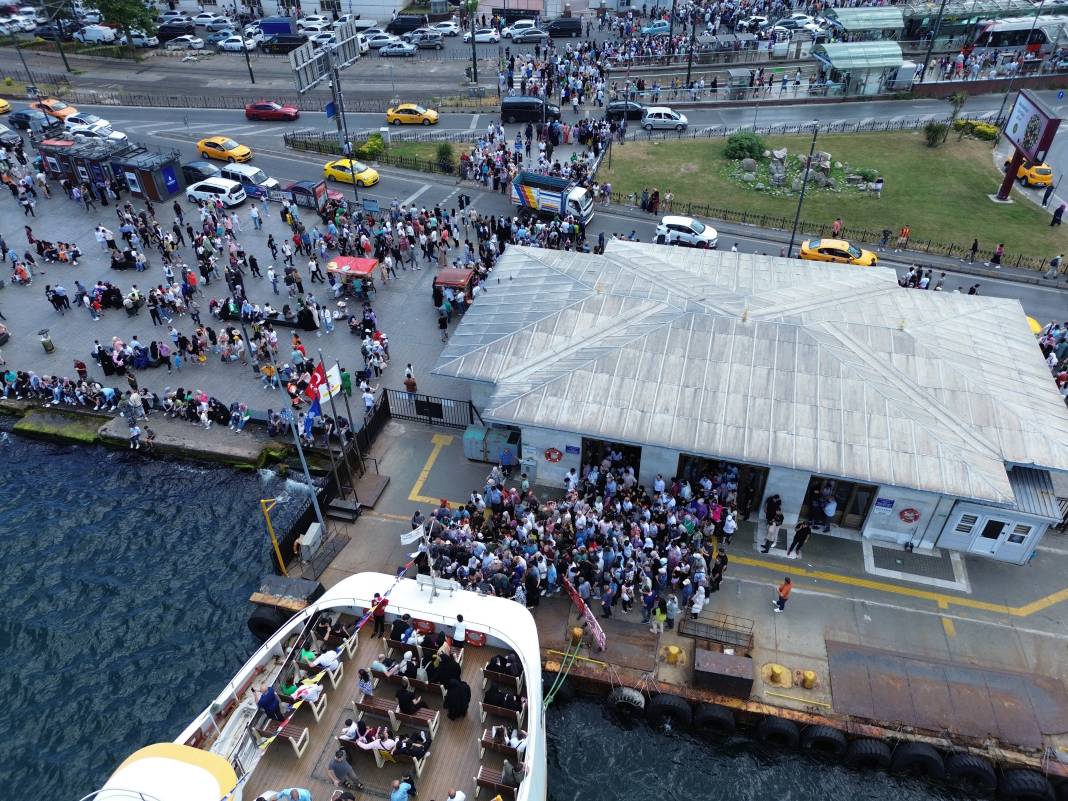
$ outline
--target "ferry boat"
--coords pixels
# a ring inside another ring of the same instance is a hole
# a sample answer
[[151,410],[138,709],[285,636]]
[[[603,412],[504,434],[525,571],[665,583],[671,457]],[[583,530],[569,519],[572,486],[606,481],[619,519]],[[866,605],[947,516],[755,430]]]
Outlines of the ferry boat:
[[[394,781],[410,775],[420,800],[447,799],[451,788],[473,797],[521,801],[546,801],[546,755],[539,642],[535,622],[528,611],[513,601],[460,589],[456,582],[422,575],[412,579],[367,572],[344,579],[281,626],[244,665],[220,693],[173,742],[148,745],[127,758],[92,797],[98,801],[272,801],[281,790],[308,790],[313,801],[332,801],[340,792],[327,768],[339,750],[344,750],[363,788],[347,790],[358,800],[390,797]],[[411,680],[410,686],[430,707],[408,716],[400,711],[396,697],[402,678],[376,670],[373,693],[365,695],[357,689],[358,673],[385,654],[385,662],[431,656],[431,650],[455,658],[471,696],[465,717],[448,719],[443,685]],[[365,750],[339,738],[346,721],[361,720],[373,727],[388,726],[393,736],[429,737],[430,746],[422,758],[376,749]],[[421,646],[389,640],[393,621],[407,614],[417,630],[430,634]],[[284,720],[270,719],[258,706],[259,693],[270,686],[281,696]],[[384,637],[374,637],[372,620],[365,620],[377,594],[387,599]],[[314,701],[308,696],[293,709],[283,691],[316,684],[323,688]],[[332,649],[339,657],[338,667],[328,670],[306,664],[309,650],[318,656]],[[494,656],[515,654],[522,672],[490,669]],[[518,788],[503,783],[505,759],[521,777]],[[459,614],[467,634],[462,648],[452,640]],[[438,648],[432,643],[442,632],[451,637]],[[492,736],[497,726],[506,726],[509,737]]]

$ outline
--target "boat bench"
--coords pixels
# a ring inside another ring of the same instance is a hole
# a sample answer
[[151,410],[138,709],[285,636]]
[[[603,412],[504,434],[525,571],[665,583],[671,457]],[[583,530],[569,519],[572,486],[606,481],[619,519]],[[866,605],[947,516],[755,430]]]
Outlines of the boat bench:
[[504,719],[515,723],[517,727],[522,728],[525,715],[525,709],[515,710],[488,704],[484,701],[480,703],[480,719],[484,723],[489,715]]
[[491,769],[480,765],[478,774],[475,778],[476,787],[475,794],[475,798],[478,798],[479,792],[482,788],[486,788],[492,792],[498,794],[504,799],[508,799],[515,800],[517,788],[502,782],[503,776],[501,771]]
[[440,719],[440,711],[427,708],[420,709],[412,715],[400,712],[399,707],[394,707],[390,714],[394,728],[398,729],[404,724],[417,728],[427,729],[432,740],[436,737]]
[[280,722],[268,719],[254,721],[253,726],[255,732],[265,738],[276,737],[287,740],[293,749],[298,759],[302,758],[308,746],[310,739],[308,729],[291,723],[284,725]]
[[[303,704],[302,706],[311,710],[316,722],[321,722],[322,717],[326,710],[327,706],[327,694],[324,692],[320,694],[318,701],[314,703],[307,699],[303,699]],[[298,699],[288,695],[283,694],[280,690],[276,688],[276,692],[281,700],[291,705],[299,703],[302,699]]]
[[482,735],[480,743],[480,759],[483,759],[487,750],[499,753],[516,763],[520,761],[518,750],[505,743],[498,743],[493,740],[490,729],[485,729]]
[[[430,682],[426,682],[416,679],[407,679],[411,688],[420,691],[433,693],[443,698],[445,692],[442,684]],[[405,679],[406,678],[398,674],[389,674],[379,670],[371,669],[372,676],[381,681],[398,686],[403,686]]]
[[373,756],[377,767],[382,768],[387,764],[406,764],[410,761],[416,777],[420,777],[430,754],[429,750],[424,757],[418,758],[411,755],[405,755],[392,753],[378,749],[362,749],[351,741],[338,737],[337,742],[350,758],[350,762],[361,754],[369,754]]
[[395,707],[394,703],[386,699],[366,695],[354,702],[354,706],[359,714],[360,719],[365,714],[387,720],[392,724],[392,712]]
[[483,673],[482,687],[485,689],[492,682],[512,690],[518,695],[522,694],[523,680],[523,675],[515,676],[508,674],[497,672],[485,667]]

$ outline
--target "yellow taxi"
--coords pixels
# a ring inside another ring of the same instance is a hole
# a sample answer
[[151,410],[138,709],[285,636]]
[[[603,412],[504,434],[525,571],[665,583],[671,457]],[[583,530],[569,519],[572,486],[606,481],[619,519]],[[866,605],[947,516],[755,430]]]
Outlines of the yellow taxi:
[[199,154],[206,158],[212,158],[229,162],[246,162],[252,158],[253,152],[249,147],[239,144],[232,139],[223,136],[207,137],[197,142],[196,146]]
[[4,114],[9,113],[12,109],[11,105],[7,100],[0,98],[0,114]]
[[[1032,186],[1045,187],[1050,186],[1053,182],[1053,170],[1046,163],[1034,164],[1023,162],[1018,169],[1016,176],[1020,183],[1026,186]],[[1008,170],[1011,162],[1005,161],[1003,165],[1003,170]]]
[[380,179],[379,172],[360,162],[348,159],[339,159],[325,164],[323,169],[324,179],[346,183],[353,183],[355,173],[355,183],[359,186],[367,187],[377,184]]
[[848,241],[837,239],[814,239],[801,242],[800,258],[805,260],[824,261],[852,264],[862,266],[876,266],[878,260],[875,253],[852,246]]
[[387,123],[395,125],[406,124],[413,124],[430,125],[437,124],[439,120],[438,112],[413,103],[404,103],[388,109],[386,113]]
[[61,121],[70,116],[78,113],[78,109],[75,107],[55,98],[45,98],[31,104],[31,108],[41,111],[47,115]]

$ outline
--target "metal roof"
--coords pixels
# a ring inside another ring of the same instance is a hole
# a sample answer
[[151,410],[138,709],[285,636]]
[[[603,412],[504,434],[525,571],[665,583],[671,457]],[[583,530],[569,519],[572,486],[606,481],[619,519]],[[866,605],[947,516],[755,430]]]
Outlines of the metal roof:
[[1016,503],[1005,463],[1068,471],[1068,415],[1017,300],[900,289],[893,270],[612,241],[603,256],[510,246],[444,350],[433,372],[493,384],[483,417],[494,422],[559,429],[615,441],[661,446],[689,453],[907,487],[1008,505]]
[[859,69],[883,69],[900,67],[903,63],[901,47],[896,41],[880,40],[876,41],[820,44],[812,49],[812,56],[840,71]]
[[899,30],[904,28],[904,21],[901,9],[895,6],[873,7],[833,8],[827,10],[827,17],[838,22],[845,31],[854,32],[876,30]]
[[[984,20],[1016,15],[1033,15],[1038,5],[1030,0],[949,0],[944,7],[944,18],[952,20]],[[908,18],[933,19],[938,16],[942,0],[909,0],[904,6],[904,16]],[[1054,2],[1045,6],[1047,12],[1052,12],[1056,7],[1064,5],[1060,2]]]
[[1019,511],[1045,518],[1051,521],[1059,521],[1062,517],[1049,471],[1022,467],[1013,467],[1007,474],[1016,499],[1016,507]]

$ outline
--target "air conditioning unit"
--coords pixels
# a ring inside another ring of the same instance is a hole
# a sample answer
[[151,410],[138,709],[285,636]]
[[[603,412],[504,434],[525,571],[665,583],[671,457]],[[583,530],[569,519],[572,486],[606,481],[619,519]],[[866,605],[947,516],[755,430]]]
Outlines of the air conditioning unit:
[[323,534],[321,525],[317,522],[313,522],[309,527],[306,533],[297,540],[300,547],[300,554],[302,562],[310,562],[318,551],[322,544]]

